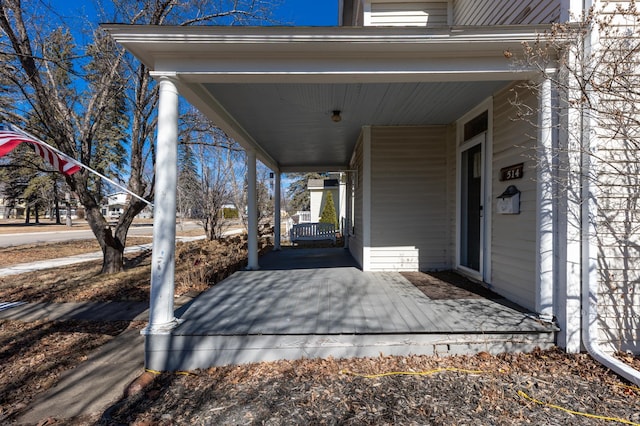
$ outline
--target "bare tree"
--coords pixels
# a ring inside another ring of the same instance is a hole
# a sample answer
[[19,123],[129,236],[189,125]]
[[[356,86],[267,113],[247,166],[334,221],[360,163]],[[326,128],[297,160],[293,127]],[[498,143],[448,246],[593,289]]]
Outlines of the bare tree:
[[224,221],[223,212],[223,207],[230,199],[230,193],[229,182],[230,176],[224,156],[229,154],[223,148],[200,145],[197,150],[202,166],[202,171],[200,184],[201,192],[200,220],[208,240],[213,240],[221,237],[222,235]]
[[[541,85],[550,83],[554,99],[552,103],[555,131],[562,136],[553,148],[553,160],[557,192],[561,198],[577,205],[587,202],[597,205],[596,233],[600,282],[607,299],[602,303],[609,308],[602,316],[601,325],[609,341],[617,343],[619,349],[625,349],[625,344],[636,339],[637,325],[640,272],[640,15],[633,1],[623,4],[615,2],[590,9],[574,22],[555,24],[533,44],[524,44],[524,58],[516,58],[516,66],[524,65],[538,69],[540,80],[526,82],[523,87],[540,94]],[[540,110],[516,99],[512,102],[518,109],[518,117],[536,126]],[[569,220],[579,224],[580,218],[569,208]],[[590,194],[583,192],[583,178],[589,186]]]
[[[228,169],[231,174],[231,197],[238,211],[245,230],[248,230],[248,191],[246,155],[244,152],[238,152],[227,158],[229,165]],[[273,217],[274,207],[271,184],[273,183],[270,170],[260,162],[257,162],[256,184],[257,222],[259,226],[258,233],[268,233],[269,224],[268,220]]]
[[178,183],[180,202],[185,210],[190,211],[191,217],[199,220],[209,241],[221,237],[224,223],[223,210],[224,205],[232,201],[232,186],[233,170],[237,153],[242,151],[240,146],[199,112],[194,109],[189,109],[183,116],[181,130],[182,138],[180,150],[183,154]]
[[[153,201],[155,156],[152,138],[156,123],[157,88],[146,67],[127,54],[99,29],[92,33],[93,42],[79,53],[69,34],[56,28],[50,30],[43,25],[36,29],[33,22],[47,22],[37,18],[34,3],[24,7],[19,0],[3,0],[0,5],[0,57],[3,61],[0,80],[1,87],[10,87],[17,102],[0,102],[0,116],[20,125],[88,166],[96,166],[104,157],[101,152],[116,153],[123,143],[127,143],[128,161],[128,189],[149,201]],[[265,1],[242,0],[214,3],[198,0],[186,1],[114,0],[112,14],[107,20],[136,24],[159,25],[169,24],[190,25],[217,22],[223,24],[255,22],[267,16],[269,3]],[[123,255],[128,230],[135,217],[147,204],[143,201],[132,197],[114,229],[101,214],[102,184],[85,169],[66,178],[67,184],[78,196],[86,211],[86,218],[103,251],[102,273],[119,272],[123,267]],[[19,109],[26,104],[26,110]]]

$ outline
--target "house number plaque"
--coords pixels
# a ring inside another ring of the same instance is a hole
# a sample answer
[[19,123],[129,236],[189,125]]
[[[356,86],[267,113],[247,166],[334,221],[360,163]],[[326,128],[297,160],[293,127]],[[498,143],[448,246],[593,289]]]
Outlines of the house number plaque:
[[503,168],[500,171],[500,181],[506,181],[510,180],[519,179],[523,177],[523,162],[518,164]]

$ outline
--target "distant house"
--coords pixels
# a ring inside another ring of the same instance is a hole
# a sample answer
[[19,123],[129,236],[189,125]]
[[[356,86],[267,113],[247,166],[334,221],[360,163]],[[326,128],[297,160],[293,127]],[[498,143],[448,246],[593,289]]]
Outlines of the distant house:
[[346,218],[345,204],[346,190],[346,183],[340,181],[340,175],[338,174],[328,178],[309,179],[307,186],[310,198],[310,222],[319,222],[326,203],[328,193],[331,193],[334,205],[340,226],[341,226]]
[[[607,237],[629,209],[618,200],[601,200],[613,222],[593,211],[584,177],[586,163],[552,155],[552,149],[577,144],[580,151],[597,142],[596,133],[579,126],[574,133],[557,131],[553,124],[574,125],[582,115],[567,104],[564,117],[553,115],[560,102],[552,93],[550,81],[532,67],[515,67],[505,56],[523,53],[523,42],[533,42],[555,22],[566,22],[582,14],[583,4],[600,3],[559,0],[514,1],[430,0],[343,0],[339,27],[318,28],[192,27],[105,25],[107,32],[151,69],[159,85],[159,108],[165,112],[158,138],[159,149],[175,150],[178,121],[177,96],[182,95],[247,150],[250,188],[254,188],[256,157],[279,176],[285,172],[339,170],[346,174],[346,200],[336,197],[350,223],[348,249],[363,271],[403,271],[452,269],[487,286],[546,321],[558,324],[557,345],[571,352],[598,347],[609,353],[619,349],[640,353],[640,293],[636,290],[640,267],[637,232],[624,238]],[[519,114],[512,101],[515,95],[531,112],[528,122],[513,119]],[[249,268],[258,268],[257,245],[249,231]],[[575,183],[573,197],[553,181],[560,174]],[[540,92],[524,90],[521,83],[539,78]],[[310,182],[312,190],[324,190],[325,182]],[[597,230],[607,242],[594,242],[592,236]],[[171,185],[155,191],[176,191]],[[550,60],[549,74],[558,66]],[[156,332],[151,318],[150,335]]]
[[124,211],[124,208],[128,202],[130,196],[125,192],[117,192],[107,196],[105,201],[101,209],[103,215],[108,219],[118,219]]
[[[125,192],[117,192],[106,196],[101,208],[102,215],[109,220],[116,220],[120,218],[129,202],[131,196]],[[153,210],[148,206],[135,217],[142,218],[153,218]]]
[[20,217],[24,215],[25,207],[24,202],[16,203],[12,201],[2,197],[0,197],[0,219],[7,219],[11,218]]

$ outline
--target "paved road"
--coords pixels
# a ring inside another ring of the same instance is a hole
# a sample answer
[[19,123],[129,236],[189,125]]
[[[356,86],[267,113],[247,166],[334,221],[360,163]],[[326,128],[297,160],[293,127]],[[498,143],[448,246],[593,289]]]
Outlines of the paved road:
[[[76,240],[91,239],[95,238],[91,230],[87,229],[79,230],[61,228],[55,231],[31,232],[27,232],[7,234],[0,234],[0,247],[7,247],[27,244],[46,243]],[[129,228],[128,236],[151,236],[153,228],[152,224],[135,224]],[[178,227],[179,230],[184,230],[201,229],[200,225],[193,222],[186,222]]]

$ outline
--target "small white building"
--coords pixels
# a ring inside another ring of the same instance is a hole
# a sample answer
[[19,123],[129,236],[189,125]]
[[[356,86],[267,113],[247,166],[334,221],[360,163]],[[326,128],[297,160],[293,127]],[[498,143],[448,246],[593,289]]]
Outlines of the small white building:
[[341,178],[341,174],[334,174],[327,178],[309,179],[307,186],[310,194],[310,222],[319,222],[326,204],[328,194],[331,193],[341,232],[346,215],[345,206],[346,188],[346,184]]
[[[129,202],[131,196],[125,192],[117,192],[106,196],[106,202],[101,209],[103,216],[108,220],[117,220],[124,212],[125,207]],[[153,212],[148,205],[135,217],[140,218],[153,218]]]
[[118,219],[122,214],[126,205],[129,201],[129,195],[125,192],[119,192],[108,195],[106,198],[106,203],[102,207],[102,214],[108,219]]

